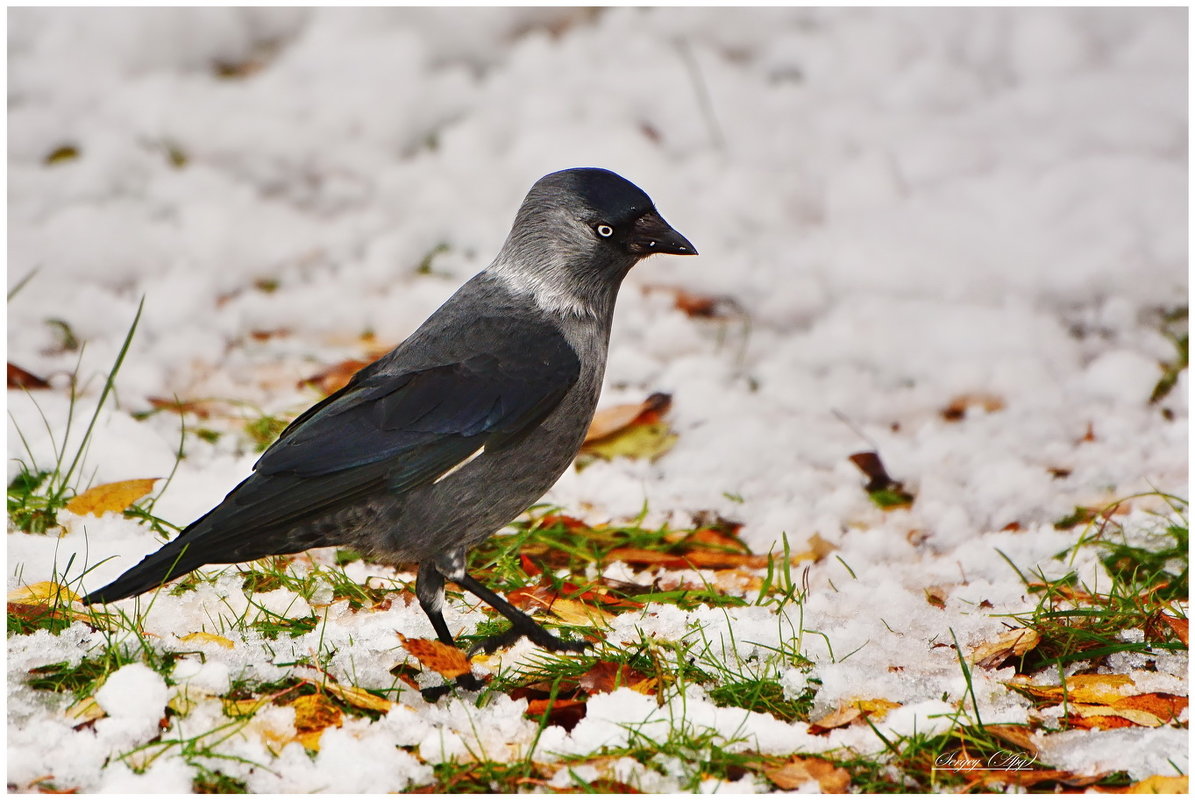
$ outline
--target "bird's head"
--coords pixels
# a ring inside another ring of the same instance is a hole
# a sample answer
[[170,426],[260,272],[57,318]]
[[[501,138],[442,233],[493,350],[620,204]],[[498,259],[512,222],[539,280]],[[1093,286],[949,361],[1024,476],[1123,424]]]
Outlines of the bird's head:
[[534,184],[519,210],[512,231],[492,269],[513,287],[534,293],[539,306],[577,312],[595,311],[611,303],[624,276],[638,261],[654,253],[696,255],[693,245],[660,216],[650,198],[640,188],[613,172],[598,168],[575,168],[548,174]]

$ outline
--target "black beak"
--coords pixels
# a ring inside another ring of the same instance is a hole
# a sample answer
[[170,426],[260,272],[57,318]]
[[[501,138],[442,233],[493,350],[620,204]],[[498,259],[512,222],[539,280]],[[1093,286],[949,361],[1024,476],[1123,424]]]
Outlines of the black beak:
[[696,255],[697,251],[687,239],[673,228],[655,211],[651,210],[640,216],[633,225],[627,244],[628,249],[633,253],[644,256],[654,253],[663,253],[679,255]]

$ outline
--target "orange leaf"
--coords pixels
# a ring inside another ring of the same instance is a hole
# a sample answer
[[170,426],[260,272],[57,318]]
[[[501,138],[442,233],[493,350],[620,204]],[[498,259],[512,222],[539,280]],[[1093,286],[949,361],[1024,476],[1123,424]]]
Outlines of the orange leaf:
[[792,790],[812,780],[816,782],[823,793],[846,793],[850,783],[850,775],[846,770],[821,758],[795,756],[784,764],[764,771],[766,777],[782,790]]
[[1163,614],[1161,618],[1174,632],[1176,636],[1184,646],[1188,646],[1188,619],[1175,617]]
[[1113,708],[1125,710],[1130,709],[1146,712],[1165,722],[1174,721],[1188,704],[1188,698],[1164,693],[1146,693],[1127,697],[1110,704]]
[[158,478],[148,478],[123,481],[96,486],[73,498],[66,504],[66,509],[74,514],[100,516],[108,512],[122,512],[135,501],[151,492]]
[[408,653],[416,658],[427,668],[449,679],[470,673],[471,669],[468,658],[463,650],[435,640],[419,639],[409,639],[399,634],[404,647]]

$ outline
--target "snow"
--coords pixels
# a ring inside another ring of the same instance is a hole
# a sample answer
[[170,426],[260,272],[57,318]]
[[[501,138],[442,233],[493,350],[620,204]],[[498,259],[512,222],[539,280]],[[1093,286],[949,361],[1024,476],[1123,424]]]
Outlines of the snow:
[[[232,431],[262,413],[292,417],[318,397],[295,382],[361,351],[360,334],[396,344],[498,250],[525,190],[542,174],[569,166],[605,165],[641,185],[702,256],[653,258],[632,271],[619,298],[603,403],[636,401],[653,391],[672,392],[677,447],[654,463],[619,460],[566,474],[546,499],[593,523],[637,517],[684,526],[703,510],[745,523],[744,538],[761,552],[787,538],[798,553],[815,533],[838,549],[808,571],[808,601],[782,621],[771,609],[689,610],[654,604],[613,621],[611,642],[699,640],[743,660],[795,635],[820,682],[815,715],[858,696],[902,702],[879,725],[894,734],[934,730],[964,692],[951,635],[967,650],[1000,634],[1006,617],[1036,604],[998,550],[1025,572],[1107,582],[1091,552],[1057,560],[1083,533],[1051,526],[1069,511],[1156,489],[1187,496],[1189,377],[1159,406],[1146,402],[1173,348],[1160,332],[1158,313],[1187,304],[1187,12],[1177,9],[259,9],[22,9],[9,14],[8,286],[37,271],[8,307],[8,360],[52,381],[52,391],[8,393],[9,479],[25,464],[52,465],[67,431],[69,374],[82,380],[66,452],[73,453],[142,296],[145,314],[79,474],[84,485],[170,474],[179,446],[178,416],[164,411],[136,420],[152,398],[221,399],[227,413],[186,424],[226,432],[213,444],[193,435],[154,513],[181,525],[202,514],[248,473],[257,455]],[[326,668],[343,682],[388,689],[404,636],[434,636],[417,604],[354,615],[343,604],[314,608],[285,589],[254,596],[253,604],[293,617],[320,615],[315,632],[277,640],[230,634],[224,625],[238,615],[260,616],[231,574],[186,594],[123,602],[168,649],[193,652],[175,666],[170,683],[138,663],[113,672],[96,696],[109,716],[77,732],[63,714],[71,698],[49,700],[22,684],[28,668],[81,658],[106,643],[84,626],[8,638],[9,781],[20,788],[51,773],[57,786],[96,792],[188,792],[196,768],[172,750],[147,765],[116,757],[154,738],[166,702],[182,686],[199,702],[164,738],[225,723],[216,697],[237,679],[275,681],[312,654],[334,653]],[[294,734],[289,708],[267,707],[221,747],[237,760],[207,763],[259,792],[398,792],[432,782],[430,762],[479,753],[500,761],[520,758],[536,733],[518,700],[425,702],[409,691],[380,722],[352,719],[324,732],[319,753],[262,745],[264,733]],[[679,718],[743,736],[766,752],[880,747],[866,726],[808,736],[805,725],[713,705],[693,686],[664,705],[625,688],[593,697],[576,729],[546,728],[536,753],[590,754],[640,725],[658,734]],[[8,533],[9,588],[95,565],[84,585],[94,590],[160,543],[133,520],[62,515],[62,538]],[[1048,734],[1040,761],[1084,773],[1124,769],[1136,778],[1187,771],[1185,728]],[[912,509],[883,512],[870,503],[848,454],[871,448],[918,499]],[[1000,689],[1008,669],[974,677],[983,718],[1024,723],[1030,708]],[[730,318],[704,321],[674,309],[668,286],[736,301]],[[600,771],[651,792],[677,790],[677,778],[620,757]],[[1150,688],[1185,688],[1186,654],[1159,656]],[[1000,409],[971,405],[961,421],[939,413],[959,395],[998,398]],[[445,615],[454,632],[486,619],[475,606],[452,606]],[[1123,523],[1132,532],[1151,528],[1150,500],[1136,500]],[[523,643],[477,669],[496,670],[535,653]],[[48,319],[61,319],[87,347],[68,351]],[[178,638],[197,631],[229,635],[235,646]],[[47,166],[45,156],[70,144],[80,157]],[[215,65],[251,65],[244,77],[217,78]],[[923,589],[945,587],[946,608],[928,606]],[[391,569],[352,565],[350,575],[393,577]],[[751,776],[717,790],[768,790]],[[1145,661],[1124,656],[1116,669],[1141,675]]]

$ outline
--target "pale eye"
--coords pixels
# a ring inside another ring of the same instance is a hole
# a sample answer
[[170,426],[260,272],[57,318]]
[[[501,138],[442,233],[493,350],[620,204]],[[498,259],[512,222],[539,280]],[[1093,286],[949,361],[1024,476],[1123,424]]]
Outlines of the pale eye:
[[603,238],[608,238],[613,234],[614,230],[609,224],[598,224],[595,228],[597,234]]

